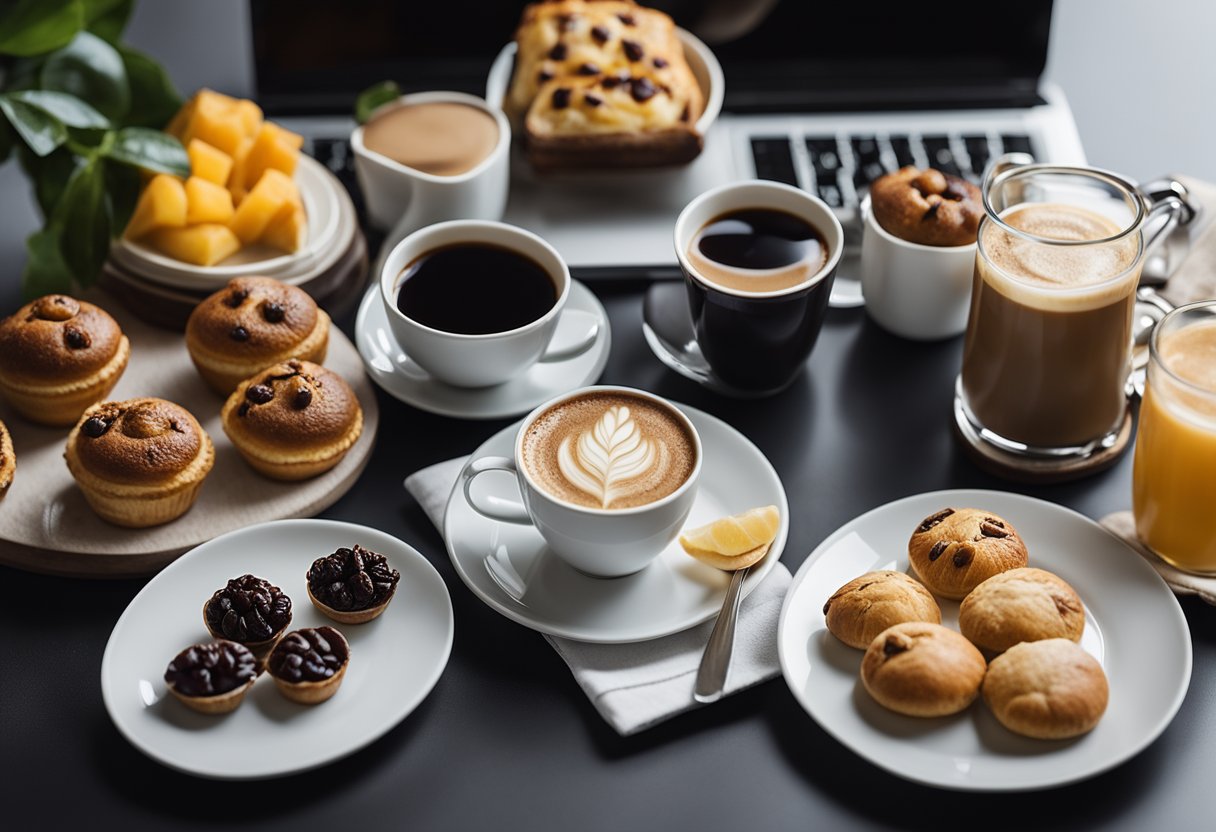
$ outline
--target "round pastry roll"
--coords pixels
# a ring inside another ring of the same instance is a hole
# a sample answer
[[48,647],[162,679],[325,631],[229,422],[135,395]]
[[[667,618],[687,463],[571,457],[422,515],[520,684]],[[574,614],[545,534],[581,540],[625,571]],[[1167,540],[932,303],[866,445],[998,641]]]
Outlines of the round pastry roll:
[[1045,570],[1027,567],[1009,570],[987,579],[977,586],[962,602],[959,613],[959,626],[961,633],[979,648],[995,652],[1002,652],[1019,643],[1054,638],[1064,638],[1079,643],[1085,624],[1084,606],[1074,589],[1061,578]]
[[0,392],[19,413],[31,421],[52,426],[70,426],[75,424],[85,409],[109,393],[127,366],[130,350],[128,340],[112,317],[98,306],[63,295],[47,295],[23,306],[15,313],[0,321]]
[[979,224],[985,213],[979,188],[963,179],[932,168],[921,170],[910,165],[878,178],[870,187],[871,209],[878,224],[890,234],[911,243],[939,247],[952,247],[976,243]]
[[249,464],[263,475],[279,480],[299,480],[318,475],[337,465],[361,435],[363,422],[362,411],[355,393],[340,376],[312,362],[293,359],[268,368],[243,381],[225,402],[221,412],[223,429]]
[[902,572],[883,570],[864,574],[846,583],[829,598],[823,608],[829,631],[847,645],[859,649],[866,649],[878,634],[896,624],[916,621],[941,624],[941,612],[937,602],[922,584]]
[[11,436],[4,422],[0,420],[0,498],[4,497],[12,483],[16,468],[16,459]]
[[924,622],[907,622],[892,626],[875,637],[867,649],[862,661],[861,674],[863,685],[878,703],[895,712],[915,717],[932,717],[954,714],[967,707],[977,698],[987,665],[978,649],[958,633],[939,624]]
[[959,601],[982,582],[996,574],[1012,569],[1026,566],[1028,558],[1026,546],[1011,524],[990,512],[971,508],[945,508],[924,519],[913,532],[908,545],[910,562],[917,576],[934,594]]
[[322,363],[327,353],[330,319],[306,291],[267,277],[239,277],[229,281],[226,287],[203,300],[191,313],[186,325],[186,345],[194,364],[202,377],[218,392],[228,395],[240,382],[267,367],[293,358]]
[[1066,639],[1055,638],[1017,644],[992,661],[982,687],[983,697],[997,719],[1009,730],[1029,737],[1043,739],[1065,739],[1086,733],[1096,725],[1105,711],[1109,696],[1108,682],[1100,664],[1078,644]]
[[193,505],[201,485],[215,462],[212,441],[191,413],[178,405],[155,397],[100,403],[88,409],[69,435],[65,453],[67,465],[91,507],[100,517],[119,526],[144,527],[165,523],[182,515]]

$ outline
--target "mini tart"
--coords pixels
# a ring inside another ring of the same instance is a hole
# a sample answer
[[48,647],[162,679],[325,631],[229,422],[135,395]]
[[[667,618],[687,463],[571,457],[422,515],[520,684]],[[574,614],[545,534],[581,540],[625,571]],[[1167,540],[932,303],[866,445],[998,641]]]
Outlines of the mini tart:
[[269,656],[266,669],[283,695],[299,704],[317,704],[330,698],[337,692],[350,661],[350,646],[340,631],[328,626],[305,628],[289,633],[281,639]]
[[186,346],[199,373],[216,392],[227,395],[241,382],[266,367],[294,358],[322,363],[327,353],[330,319],[306,291],[267,277],[239,277],[229,281],[226,287],[203,300],[190,315],[186,327]]
[[308,595],[313,604],[326,616],[341,623],[354,624],[365,623],[379,616],[391,601],[400,578],[398,570],[392,569],[384,556],[356,544],[351,548],[340,548],[332,554],[315,560],[306,574]]
[[103,402],[87,409],[69,435],[64,455],[69,469],[93,510],[104,519],[122,527],[147,527],[174,520],[189,510],[216,458],[212,441],[191,413],[177,404],[156,398],[143,398],[117,402]]
[[76,423],[84,410],[110,392],[126,368],[130,352],[129,342],[114,319],[98,306],[63,295],[47,295],[23,306],[14,314],[0,321],[0,392],[18,412],[31,421],[52,426],[70,426]]
[[205,644],[196,644],[180,652],[169,664],[163,677],[171,694],[190,708],[205,714],[222,714],[231,712],[240,704],[249,688],[255,683],[258,674],[257,661],[253,653],[241,644],[224,639]]
[[204,624],[213,637],[234,641],[243,645],[260,658],[264,658],[290,624],[293,616],[291,599],[280,588],[257,576],[247,574],[228,581],[225,586],[215,591],[203,607]]
[[11,436],[4,422],[0,420],[0,500],[4,497],[12,483],[16,468],[16,459]]
[[362,410],[354,392],[340,376],[314,363],[295,359],[268,368],[241,383],[224,404],[221,413],[223,429],[240,453],[253,468],[266,476],[281,480],[299,480],[319,475],[334,467],[358,440],[363,426]]

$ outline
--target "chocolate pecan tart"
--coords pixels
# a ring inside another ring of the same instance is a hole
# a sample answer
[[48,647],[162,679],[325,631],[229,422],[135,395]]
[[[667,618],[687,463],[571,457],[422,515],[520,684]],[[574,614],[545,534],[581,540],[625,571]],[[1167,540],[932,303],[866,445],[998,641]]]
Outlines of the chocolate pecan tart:
[[913,532],[908,545],[909,559],[916,574],[932,593],[951,599],[961,600],[978,585],[994,575],[1008,570],[1026,566],[1028,558],[1026,546],[1012,525],[990,512],[972,508],[945,508],[924,519]]
[[278,587],[266,580],[251,574],[246,574],[237,578],[231,579],[205,602],[203,612],[205,626],[213,636],[238,642],[261,656],[275,643],[290,624],[293,615],[291,599]]
[[350,661],[350,647],[340,631],[328,626],[306,628],[290,632],[280,640],[267,659],[267,670],[281,693],[293,701],[303,704],[316,704],[327,700],[337,692]]
[[341,623],[354,624],[364,623],[377,617],[386,609],[394,594],[400,578],[398,570],[392,569],[384,556],[356,544],[351,548],[339,548],[333,554],[314,560],[306,575],[309,598],[323,614]]
[[254,684],[258,673],[257,661],[253,653],[241,644],[226,640],[218,640],[210,643],[193,645],[180,652],[169,664],[163,677],[171,694],[190,708],[202,713],[219,714],[231,712],[240,704],[249,688]]

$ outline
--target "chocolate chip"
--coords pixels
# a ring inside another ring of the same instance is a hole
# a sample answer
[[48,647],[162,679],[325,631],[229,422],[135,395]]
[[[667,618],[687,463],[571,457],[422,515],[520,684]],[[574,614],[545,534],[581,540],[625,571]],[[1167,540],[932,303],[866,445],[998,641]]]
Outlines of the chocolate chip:
[[247,402],[243,402],[238,409],[238,417],[245,417],[248,413],[250,409],[250,404]]
[[631,94],[634,100],[640,103],[644,102],[656,95],[658,91],[654,84],[648,78],[644,78],[633,79],[631,87]]
[[95,438],[102,436],[110,427],[110,423],[98,417],[94,416],[85,421],[81,427],[81,431],[86,437]]
[[265,384],[258,384],[247,387],[245,398],[249,401],[255,404],[264,404],[272,400],[274,396],[274,392],[273,388]]
[[954,554],[952,561],[953,560],[954,567],[961,568],[969,564],[973,557],[973,552],[967,548],[963,548]]
[[249,290],[241,288],[231,291],[224,301],[225,305],[234,309],[238,307],[248,298]]
[[594,108],[603,104],[603,100],[600,96],[589,92],[584,94],[584,101],[587,106]]
[[945,541],[938,541],[931,549],[928,556],[930,562],[936,561],[944,552],[949,547],[949,542]]
[[627,26],[636,26],[636,19],[630,13],[620,13],[616,15],[622,23]]
[[88,333],[74,326],[67,326],[64,330],[64,339],[67,346],[72,349],[87,349],[91,344],[91,338]]
[[562,87],[554,90],[552,97],[552,106],[556,109],[563,109],[569,106],[571,95],[571,89]]
[[229,337],[233,340],[239,342],[245,342],[250,338],[248,330],[244,326],[237,325],[230,330]]
[[285,317],[285,310],[281,303],[267,301],[262,304],[262,314],[264,319],[270,323],[279,323],[283,321]]
[[610,37],[610,31],[604,26],[598,25],[591,28],[591,34],[594,40],[601,44],[606,43]]
[[568,54],[568,47],[563,43],[559,42],[553,46],[549,53],[549,58],[556,61],[561,61],[565,60]]
[[669,63],[666,59],[660,56],[653,59],[652,63],[655,68],[662,69],[667,67]]
[[955,178],[948,178],[948,185],[942,193],[942,196],[951,200],[960,201],[967,199],[969,194],[963,183]]
[[599,75],[601,71],[600,67],[594,63],[590,62],[585,62],[578,67],[577,72],[579,75],[588,76],[592,76]]
[[537,77],[538,83],[543,84],[554,78],[554,74],[546,69],[541,69],[538,73]]
[[311,389],[307,387],[301,387],[296,393],[292,402],[294,409],[301,410],[306,408],[311,404],[313,396]]
[[686,104],[683,109],[681,113],[680,120],[683,122],[688,122],[690,119],[690,108],[688,104]]
[[941,203],[938,201],[933,201],[920,219],[923,221],[928,221],[935,218]]
[[1011,535],[1002,522],[994,518],[985,518],[980,525],[980,532],[982,536],[992,538],[1005,538]]
[[925,518],[917,529],[917,533],[924,533],[940,523],[945,519],[955,513],[953,508],[947,508]]
[[910,648],[896,636],[891,634],[884,643],[883,650],[885,656],[890,657],[906,651]]
[[640,61],[644,55],[643,47],[636,41],[628,39],[623,39],[621,43],[624,52],[627,58],[631,61]]

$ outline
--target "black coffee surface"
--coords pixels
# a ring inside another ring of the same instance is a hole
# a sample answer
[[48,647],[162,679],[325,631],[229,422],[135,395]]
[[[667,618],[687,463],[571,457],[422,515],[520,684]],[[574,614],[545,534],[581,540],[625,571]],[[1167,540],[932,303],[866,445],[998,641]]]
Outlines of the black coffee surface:
[[418,323],[438,330],[461,334],[485,334],[509,331],[533,322],[551,310],[557,300],[557,290],[553,280],[542,266],[524,255],[496,246],[480,244],[461,244],[432,250],[406,267],[401,278],[396,307],[405,315]]
[[790,266],[807,259],[818,259],[825,248],[817,231],[802,218],[780,210],[758,208],[731,212],[709,222],[699,233],[697,244],[701,254],[708,259],[724,266],[745,269],[775,269]]

